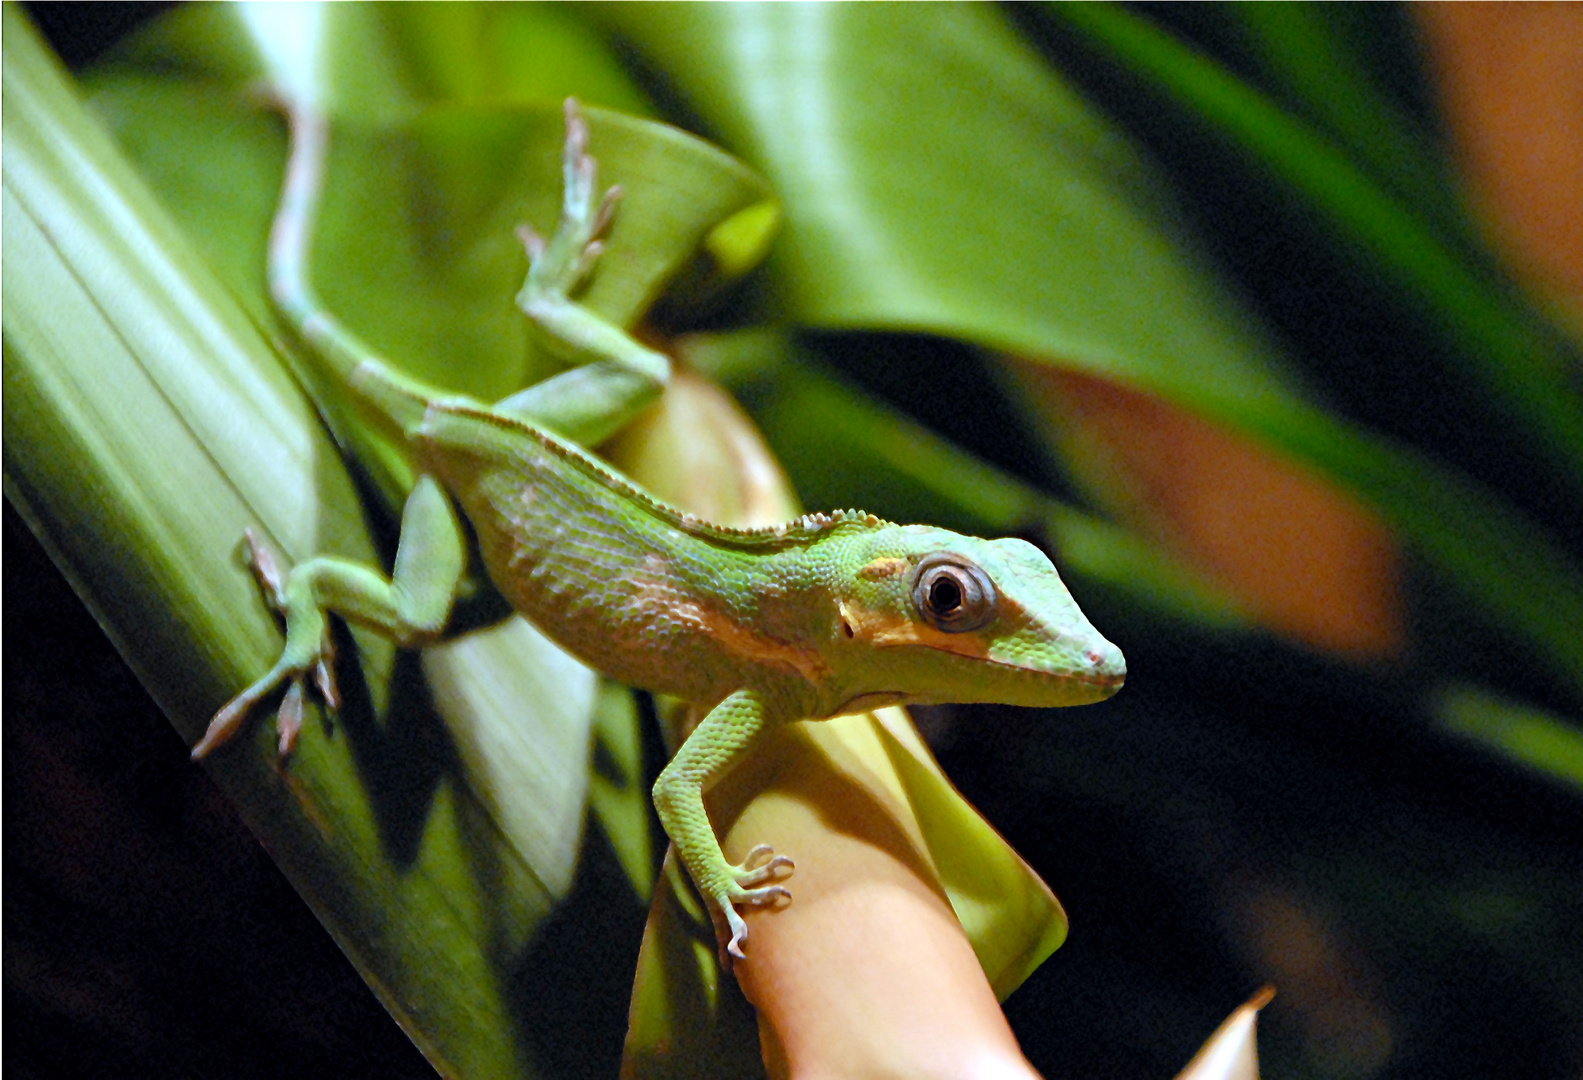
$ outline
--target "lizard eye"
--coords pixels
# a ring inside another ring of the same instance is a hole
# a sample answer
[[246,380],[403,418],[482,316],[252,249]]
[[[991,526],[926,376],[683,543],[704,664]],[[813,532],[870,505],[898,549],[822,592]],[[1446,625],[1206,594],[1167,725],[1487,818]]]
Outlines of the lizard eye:
[[920,563],[914,578],[912,595],[919,614],[934,627],[948,633],[966,632],[983,626],[995,614],[996,592],[987,574],[980,568],[962,557],[948,553],[937,553],[925,557]]

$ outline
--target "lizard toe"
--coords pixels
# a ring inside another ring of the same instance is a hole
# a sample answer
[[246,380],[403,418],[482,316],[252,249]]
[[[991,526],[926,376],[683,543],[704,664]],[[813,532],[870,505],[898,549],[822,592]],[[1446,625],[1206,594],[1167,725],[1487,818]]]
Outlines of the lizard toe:
[[304,686],[302,676],[293,679],[283,699],[277,715],[278,754],[282,758],[288,757],[294,747],[303,722],[304,704]]
[[335,658],[333,636],[328,627],[322,636],[320,653],[313,669],[314,682],[325,704],[332,709],[339,709],[341,702],[334,667]]
[[729,903],[723,910],[730,932],[729,942],[726,946],[726,951],[730,956],[740,960],[747,960],[742,945],[746,941],[748,934],[745,922]]
[[286,606],[285,583],[286,576],[281,566],[279,557],[255,529],[249,527],[243,532],[248,551],[247,563],[272,606],[278,611],[284,612]]
[[785,870],[788,875],[795,869],[795,863],[788,855],[776,855],[758,866],[749,868],[747,863],[736,873],[736,881],[739,886],[750,887],[775,879],[779,871]]
[[771,885],[752,888],[737,887],[732,890],[732,902],[761,907],[771,906],[782,900],[791,901],[791,894],[788,889],[780,885]]
[[228,741],[240,727],[252,702],[245,699],[246,695],[240,695],[226,704],[211,720],[202,737],[191,749],[191,756],[194,760],[201,759],[216,747]]

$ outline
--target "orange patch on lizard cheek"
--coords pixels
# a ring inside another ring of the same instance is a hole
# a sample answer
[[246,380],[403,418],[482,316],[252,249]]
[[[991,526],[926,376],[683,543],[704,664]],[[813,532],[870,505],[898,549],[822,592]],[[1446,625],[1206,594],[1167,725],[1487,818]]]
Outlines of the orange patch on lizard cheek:
[[973,632],[949,634],[918,620],[864,609],[843,600],[839,607],[844,622],[852,628],[854,637],[862,639],[875,647],[919,645],[975,659],[988,657],[988,643],[979,635]]

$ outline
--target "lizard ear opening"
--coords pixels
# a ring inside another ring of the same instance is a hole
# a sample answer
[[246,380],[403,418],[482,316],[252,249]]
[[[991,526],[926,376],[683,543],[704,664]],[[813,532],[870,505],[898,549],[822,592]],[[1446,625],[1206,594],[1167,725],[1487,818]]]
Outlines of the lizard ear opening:
[[919,614],[928,624],[945,633],[961,633],[977,629],[993,619],[997,605],[996,590],[988,575],[974,563],[954,553],[940,552],[921,559],[914,576],[912,598]]

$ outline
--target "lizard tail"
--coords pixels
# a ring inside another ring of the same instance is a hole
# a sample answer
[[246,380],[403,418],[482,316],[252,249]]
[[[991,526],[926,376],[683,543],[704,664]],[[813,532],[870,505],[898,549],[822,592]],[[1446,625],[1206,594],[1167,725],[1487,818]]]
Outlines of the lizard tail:
[[317,109],[285,97],[279,103],[289,123],[290,145],[280,200],[271,228],[268,250],[268,285],[276,308],[310,348],[305,351],[324,367],[334,384],[349,387],[362,402],[403,432],[418,424],[434,394],[431,388],[396,373],[378,358],[378,354],[324,307],[313,289],[308,272],[308,258],[323,185],[329,134],[328,118]]

